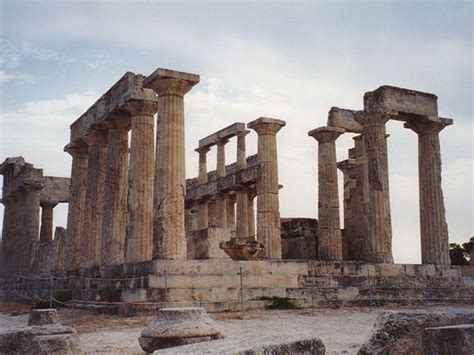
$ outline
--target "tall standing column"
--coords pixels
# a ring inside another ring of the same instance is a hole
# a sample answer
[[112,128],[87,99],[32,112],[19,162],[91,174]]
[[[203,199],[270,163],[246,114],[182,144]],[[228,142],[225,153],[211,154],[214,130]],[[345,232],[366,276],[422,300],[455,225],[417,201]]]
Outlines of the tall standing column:
[[68,210],[66,237],[66,249],[64,265],[67,269],[71,269],[79,267],[82,251],[84,234],[85,212],[85,206],[86,186],[88,166],[88,148],[86,144],[82,142],[81,144],[70,144],[66,146],[64,150],[69,153],[72,157],[70,196]]
[[420,219],[422,264],[441,264],[450,265],[449,250],[448,229],[446,221],[444,201],[442,188],[441,167],[442,167],[441,160],[439,132],[448,125],[452,124],[452,120],[431,120],[413,119],[405,124],[405,127],[413,130],[418,136],[418,156],[419,178],[419,197]]
[[235,208],[236,198],[235,194],[228,194],[227,197],[227,208],[226,206],[227,215],[226,220],[227,224],[227,228],[231,230],[231,232],[235,233],[236,223]]
[[154,243],[153,252],[154,259],[186,259],[186,243],[184,223],[184,203],[186,190],[185,179],[185,151],[184,128],[184,95],[198,82],[200,76],[163,69],[158,69],[145,80],[145,86],[154,90],[158,95],[158,117],[156,145],[154,203],[153,234]]
[[[236,191],[236,205],[235,209],[236,217],[235,236],[242,239],[244,238],[248,238],[248,208],[247,195],[245,190],[243,187],[239,187]],[[236,170],[240,171],[246,168],[246,139],[245,137],[247,133],[237,133],[237,153]]]
[[255,195],[254,191],[249,191],[247,198],[248,198],[248,206],[247,210],[248,216],[247,220],[248,228],[248,236],[251,240],[256,238],[255,219],[255,215],[254,202]]
[[[227,224],[226,221],[227,214],[226,209],[226,194],[218,194],[216,197],[216,223],[217,227],[225,228]],[[222,140],[217,143],[217,176],[220,178],[225,177],[226,173],[225,146],[228,140]]]
[[6,272],[13,272],[13,267],[14,260],[13,258],[16,252],[14,247],[15,243],[15,230],[17,222],[16,220],[17,200],[14,194],[10,194],[10,196],[2,198],[2,202],[4,205],[3,228],[2,229],[2,258],[3,262],[2,266]]
[[321,127],[307,133],[318,141],[318,257],[322,260],[342,260],[342,243],[340,226],[339,203],[337,172],[337,165],[335,141],[340,135],[344,133],[343,129],[332,127]]
[[40,204],[42,212],[41,215],[40,239],[40,243],[45,243],[53,240],[53,210],[56,205],[55,203],[50,203],[44,202]]
[[365,111],[361,111],[356,114],[355,118],[357,122],[363,126],[363,142],[367,158],[368,184],[368,204],[366,210],[368,224],[366,227],[367,257],[367,261],[377,263],[393,263],[392,248],[392,237],[389,190],[387,150],[386,133],[385,123],[389,120],[389,116],[382,114]]
[[25,256],[20,268],[22,272],[27,273],[31,271],[34,256],[32,253],[32,241],[39,241],[40,213],[40,191],[43,186],[40,182],[35,182],[24,186],[23,184],[21,193],[22,195],[22,203],[21,207],[22,219],[23,241],[24,245],[23,250]]
[[128,178],[129,191],[128,198],[128,208],[127,225],[125,249],[125,258],[127,263],[151,260],[153,256],[153,196],[154,174],[154,115],[156,111],[156,102],[148,101],[134,101],[127,104],[127,108],[131,116],[131,131],[130,160]]
[[100,259],[101,255],[100,251],[101,245],[102,226],[104,211],[104,201],[105,181],[107,166],[107,132],[103,130],[91,130],[89,134],[83,138],[89,146],[88,153],[88,167],[85,203],[86,209],[83,234],[80,267],[87,268],[100,265]]
[[105,191],[104,216],[102,228],[101,251],[101,265],[110,265],[123,263],[124,259],[124,253],[127,205],[127,193],[128,141],[129,119],[128,115],[123,114],[114,118],[108,130],[107,159],[107,168],[105,180]]
[[[197,148],[196,150],[199,154],[199,164],[198,181],[200,184],[204,184],[208,182],[207,161],[207,152],[211,149],[207,148]],[[208,204],[206,199],[198,201],[197,210],[198,230],[208,229]]]
[[264,257],[268,259],[281,259],[281,238],[279,208],[279,199],[278,168],[276,134],[281,128],[285,126],[285,121],[271,118],[262,117],[249,123],[248,127],[256,131],[258,135],[258,149],[257,158],[260,168],[260,175],[257,184],[257,240],[265,245],[265,253]]

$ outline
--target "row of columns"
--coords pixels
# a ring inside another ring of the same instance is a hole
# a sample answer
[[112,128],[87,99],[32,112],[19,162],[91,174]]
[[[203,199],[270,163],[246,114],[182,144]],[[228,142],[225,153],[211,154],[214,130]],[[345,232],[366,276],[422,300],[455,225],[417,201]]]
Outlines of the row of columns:
[[[365,156],[355,164],[363,167],[360,176],[363,207],[363,217],[360,213],[352,216],[353,219],[364,218],[364,237],[365,241],[363,257],[365,261],[376,263],[393,263],[392,248],[392,235],[389,192],[386,123],[390,117],[384,114],[362,111],[356,113],[355,119],[363,127],[362,140],[356,139],[356,154]],[[414,117],[406,123],[405,127],[413,130],[418,136],[421,247],[423,264],[449,264],[448,235],[441,181],[441,163],[439,133],[448,123],[442,120],[422,119]],[[319,193],[318,208],[319,225],[318,229],[319,257],[324,260],[342,260],[342,244],[340,228],[335,141],[345,130],[333,127],[322,127],[307,133],[318,141],[318,189]],[[342,170],[353,167],[340,165]]]
[[[64,149],[72,155],[71,194],[68,217],[68,242],[72,251],[70,268],[138,262],[153,259],[186,259],[186,249],[184,223],[185,172],[184,151],[184,96],[199,80],[189,81],[170,75],[167,71],[166,75],[157,75],[145,85],[158,93],[158,101],[131,100],[117,113],[108,118],[108,124],[102,128],[89,130],[88,134]],[[155,154],[154,115],[158,111],[156,143]],[[129,129],[131,133],[129,150]]]

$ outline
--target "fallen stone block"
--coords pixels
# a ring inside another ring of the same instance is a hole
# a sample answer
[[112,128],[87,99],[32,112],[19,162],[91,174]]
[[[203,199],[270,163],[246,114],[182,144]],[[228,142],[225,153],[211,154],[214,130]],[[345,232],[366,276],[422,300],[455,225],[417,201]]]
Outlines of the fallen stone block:
[[423,347],[425,354],[436,355],[469,355],[474,354],[474,324],[462,324],[460,325],[448,326],[442,327],[426,328],[423,333]]
[[29,326],[48,325],[57,324],[60,322],[59,321],[56,309],[32,309],[29,315],[28,324]]
[[0,354],[53,354],[70,355],[81,354],[78,336],[72,328],[60,325],[49,325],[47,326],[29,326],[17,329],[0,332]]
[[148,324],[142,332],[139,341],[140,345],[145,352],[150,353],[156,350],[166,348],[214,340],[223,338],[220,330],[217,324],[212,320],[204,309],[200,307],[190,307],[186,308],[166,308],[159,310],[158,315],[153,321]]
[[361,348],[358,353],[360,355],[372,355],[376,354],[393,355],[424,355],[423,344],[423,334],[425,328],[465,324],[474,324],[474,311],[452,310],[426,310],[428,311],[384,312],[379,315],[372,334],[369,339]]

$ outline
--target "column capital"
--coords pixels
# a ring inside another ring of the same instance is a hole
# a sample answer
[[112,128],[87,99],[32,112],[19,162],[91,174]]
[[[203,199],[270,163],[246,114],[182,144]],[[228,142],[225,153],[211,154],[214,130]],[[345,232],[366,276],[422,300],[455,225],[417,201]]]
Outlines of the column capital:
[[56,207],[58,203],[57,202],[45,201],[40,201],[40,206],[43,208],[52,208]]
[[346,132],[345,131],[345,130],[341,128],[327,126],[323,126],[312,130],[308,132],[308,136],[310,136],[317,140],[320,144],[321,143],[335,142],[340,135]]
[[275,135],[280,129],[286,125],[285,121],[278,119],[265,117],[261,117],[247,124],[247,127],[256,131],[258,135]]
[[436,117],[422,117],[418,118],[414,118],[405,123],[403,127],[410,129],[419,135],[437,134],[447,126],[452,125],[453,121],[452,119]]
[[144,87],[153,89],[158,95],[172,95],[183,96],[190,91],[193,86],[199,83],[200,79],[199,75],[181,72],[162,68],[159,68],[144,80]]
[[355,111],[354,117],[355,121],[359,123],[362,127],[371,126],[383,126],[389,120],[391,116],[387,113],[374,111],[369,111],[363,110],[365,111]]
[[106,129],[90,129],[85,136],[81,138],[86,142],[88,146],[106,146],[107,144],[107,137],[108,137]]
[[88,155],[88,147],[86,143],[82,141],[77,141],[79,142],[71,143],[67,144],[64,148],[64,151],[68,153],[74,158],[86,158]]
[[120,110],[120,111],[115,112],[110,115],[108,120],[106,121],[105,121],[108,129],[119,130],[130,130],[130,113],[124,110]]
[[137,115],[152,116],[157,112],[157,101],[141,100],[130,100],[123,107],[132,117]]
[[353,169],[357,167],[356,160],[354,159],[347,159],[337,163],[337,168],[343,172],[346,173]]
[[216,146],[225,146],[225,143],[226,145],[229,141],[229,139],[224,138],[222,139],[221,139],[216,142]]
[[207,154],[211,149],[212,148],[205,146],[207,147],[199,147],[194,150],[200,154]]

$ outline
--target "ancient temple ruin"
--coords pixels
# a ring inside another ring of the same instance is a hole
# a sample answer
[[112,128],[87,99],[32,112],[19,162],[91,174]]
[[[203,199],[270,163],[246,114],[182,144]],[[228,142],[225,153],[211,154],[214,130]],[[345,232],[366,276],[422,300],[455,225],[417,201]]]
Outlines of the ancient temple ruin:
[[[4,289],[24,280],[35,275],[53,275],[59,280],[90,278],[120,280],[120,299],[129,302],[208,302],[211,308],[231,307],[240,283],[236,275],[247,275],[248,297],[297,297],[308,301],[317,292],[328,292],[342,305],[364,304],[375,297],[370,289],[372,278],[382,290],[378,296],[380,302],[397,297],[401,303],[400,285],[405,283],[411,295],[420,296],[429,287],[437,287],[454,301],[465,301],[472,292],[463,286],[461,268],[449,266],[448,235],[441,183],[439,132],[454,120],[438,116],[436,95],[386,85],[364,95],[364,110],[330,108],[327,125],[308,132],[318,143],[318,220],[286,219],[282,235],[279,200],[277,134],[287,123],[281,119],[261,117],[247,123],[237,122],[205,137],[197,142],[198,176],[185,180],[184,97],[199,81],[198,75],[158,68],[149,76],[128,72],[70,126],[70,140],[63,149],[72,157],[71,178],[49,177],[19,156],[7,158],[0,167],[4,179],[2,202],[5,206],[1,258]],[[393,264],[388,171],[386,122],[391,119],[401,121],[418,136],[422,265]],[[343,134],[354,134],[354,147],[349,150],[348,159],[337,162],[335,141]],[[53,235],[53,207],[68,201],[67,229],[58,227]],[[85,299],[101,299],[100,289],[90,287],[90,283],[76,282],[76,296]],[[247,156],[246,139],[247,134],[258,134],[258,150],[256,155]],[[217,152],[216,170],[208,169],[207,156],[214,146]],[[232,141],[238,145],[235,159],[226,156],[226,145]],[[344,174],[344,186],[340,190],[337,179],[338,169]],[[339,193],[343,195],[343,207],[339,206]]]

